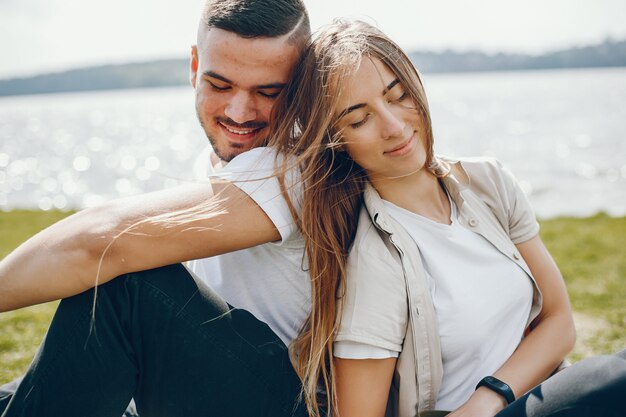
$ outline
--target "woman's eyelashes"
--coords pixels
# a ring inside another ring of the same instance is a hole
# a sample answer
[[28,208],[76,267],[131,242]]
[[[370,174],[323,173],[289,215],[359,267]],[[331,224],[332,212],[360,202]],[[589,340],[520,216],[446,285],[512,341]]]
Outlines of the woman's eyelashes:
[[401,102],[405,100],[408,96],[408,93],[406,91],[402,91],[401,95],[396,99],[394,100],[397,102]]
[[[387,103],[392,104],[396,103],[400,103],[404,101],[409,97],[407,92],[398,85],[396,87],[389,91],[386,98]],[[371,113],[366,113],[360,120],[350,123],[349,126],[354,129],[356,129],[364,125],[370,117]]]
[[369,119],[370,113],[366,113],[364,117],[360,120],[356,122],[350,124],[350,127],[354,129],[355,129],[363,125]]
[[408,94],[405,89],[400,85],[402,84],[396,84],[392,89],[388,91],[386,95],[387,101],[389,103],[398,103],[404,101],[407,97],[408,99]]

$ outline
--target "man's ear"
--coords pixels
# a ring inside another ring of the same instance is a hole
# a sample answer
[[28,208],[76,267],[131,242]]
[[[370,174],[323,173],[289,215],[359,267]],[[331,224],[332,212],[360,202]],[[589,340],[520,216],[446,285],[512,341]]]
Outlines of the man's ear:
[[196,86],[198,67],[198,60],[197,45],[192,45],[191,49],[190,64],[190,82],[193,88],[197,87]]

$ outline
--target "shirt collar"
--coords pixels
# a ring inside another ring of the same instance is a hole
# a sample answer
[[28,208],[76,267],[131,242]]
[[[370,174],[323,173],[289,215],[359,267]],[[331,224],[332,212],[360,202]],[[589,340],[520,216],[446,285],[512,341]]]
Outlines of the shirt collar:
[[[450,171],[448,175],[442,179],[447,191],[459,210],[459,213],[464,202],[462,192],[470,185],[470,179],[461,162],[454,159],[440,158],[450,165]],[[376,189],[368,182],[365,187],[364,194],[364,204],[375,224],[384,231],[390,234],[392,233],[389,223],[386,219],[386,211],[384,207],[383,201]]]

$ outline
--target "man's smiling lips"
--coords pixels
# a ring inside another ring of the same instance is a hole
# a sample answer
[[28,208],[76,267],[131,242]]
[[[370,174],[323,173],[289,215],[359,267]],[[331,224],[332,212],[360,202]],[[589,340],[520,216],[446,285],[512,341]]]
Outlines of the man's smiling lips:
[[251,140],[255,138],[257,133],[267,126],[264,124],[259,126],[251,127],[234,127],[218,121],[217,124],[220,126],[227,136],[233,140],[238,142]]

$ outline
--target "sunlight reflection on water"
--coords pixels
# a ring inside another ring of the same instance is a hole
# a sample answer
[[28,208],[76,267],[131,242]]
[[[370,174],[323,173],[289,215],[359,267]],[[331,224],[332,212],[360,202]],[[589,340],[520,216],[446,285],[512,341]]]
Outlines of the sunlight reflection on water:
[[[425,82],[431,108],[437,151],[447,155],[496,156],[514,172],[529,195],[540,217],[560,215],[589,215],[601,210],[617,216],[626,214],[626,143],[623,137],[626,125],[626,69],[604,69],[468,74],[425,75]],[[0,98],[0,208],[5,209],[17,208],[66,209],[90,206],[110,199],[168,187],[194,178],[193,166],[198,156],[206,151],[207,141],[196,119],[191,87],[169,88]]]

